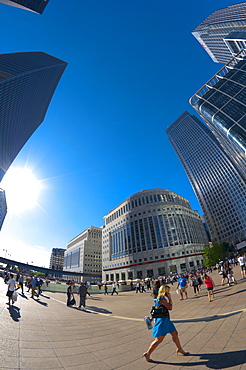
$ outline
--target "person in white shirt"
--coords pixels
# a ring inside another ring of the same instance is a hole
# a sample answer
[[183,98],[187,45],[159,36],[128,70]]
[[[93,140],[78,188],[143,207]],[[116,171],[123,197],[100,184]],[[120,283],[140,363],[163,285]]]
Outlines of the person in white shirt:
[[13,274],[10,274],[10,278],[7,283],[8,285],[8,289],[6,295],[7,295],[9,300],[8,304],[10,305],[11,300],[12,298],[12,304],[13,303],[15,302],[13,301],[12,297],[15,290],[16,283],[14,279],[13,278]]
[[246,276],[246,259],[243,255],[242,253],[238,258],[238,261],[240,265],[242,278],[245,278]]
[[111,294],[112,296],[115,292],[118,296],[118,291],[117,293],[116,288],[117,286],[115,282],[112,284],[112,287],[113,289]]

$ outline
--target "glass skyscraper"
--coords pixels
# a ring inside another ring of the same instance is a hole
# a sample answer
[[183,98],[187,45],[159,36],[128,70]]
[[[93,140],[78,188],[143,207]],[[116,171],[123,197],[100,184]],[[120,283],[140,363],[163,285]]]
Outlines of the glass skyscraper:
[[174,148],[184,168],[198,199],[203,211],[212,236],[212,240],[219,243],[228,242],[233,245],[246,239],[246,182],[238,168],[230,157],[225,151],[210,129],[196,117],[185,111],[166,131],[170,141]]
[[0,0],[0,2],[5,4],[24,9],[32,11],[37,13],[42,14],[45,8],[49,1],[50,0]]
[[214,62],[225,64],[229,62],[231,58],[237,54],[242,48],[246,48],[246,2],[241,2],[243,3],[234,4],[228,7],[217,10],[204,20],[192,33],[209,55]]
[[246,180],[246,53],[244,50],[234,58],[225,66],[194,94],[190,100],[192,106],[208,125],[218,140]]
[[0,54],[0,182],[13,161],[28,139],[43,121],[50,102],[61,77],[67,65],[67,63],[42,52],[19,52],[21,53]]
[[7,206],[6,201],[5,192],[4,190],[0,188],[0,230],[1,230],[5,217],[7,213]]
[[103,279],[116,281],[131,279],[163,276],[167,276],[171,273],[177,273],[197,269],[203,264],[202,257],[204,245],[208,243],[207,233],[198,212],[191,209],[189,201],[181,196],[171,191],[164,189],[148,189],[134,194],[125,200],[111,211],[104,217],[105,221],[105,226],[102,232],[102,251]]

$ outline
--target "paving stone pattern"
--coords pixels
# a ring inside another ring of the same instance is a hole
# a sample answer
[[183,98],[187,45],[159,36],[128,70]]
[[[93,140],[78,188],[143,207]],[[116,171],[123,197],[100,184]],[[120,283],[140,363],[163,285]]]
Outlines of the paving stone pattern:
[[44,369],[89,370],[109,370],[113,369],[130,370],[160,369],[169,370],[186,370],[223,369],[246,370],[246,292],[246,279],[240,279],[240,270],[237,266],[234,270],[239,284],[228,287],[219,285],[221,278],[217,272],[212,272],[212,276],[216,284],[214,301],[209,304],[204,284],[200,294],[195,298],[192,287],[188,288],[188,299],[181,301],[179,295],[175,294],[176,284],[171,289],[174,305],[171,317],[179,333],[181,342],[185,350],[190,352],[190,356],[176,356],[175,347],[169,334],[151,356],[154,362],[149,363],[141,356],[147,349],[152,339],[150,330],[146,328],[143,317],[149,314],[153,301],[149,293],[122,292],[117,295],[93,294],[93,288],[87,302],[86,311],[73,307],[66,307],[66,294],[45,292],[39,298],[31,299],[29,293],[25,292],[25,296],[19,295],[17,302],[9,308],[6,295],[7,286],[0,278],[0,322],[1,328],[0,369],[40,370]]

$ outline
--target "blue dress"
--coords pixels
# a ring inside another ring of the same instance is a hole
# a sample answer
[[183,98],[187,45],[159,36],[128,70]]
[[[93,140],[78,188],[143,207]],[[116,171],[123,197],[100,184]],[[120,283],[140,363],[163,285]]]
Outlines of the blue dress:
[[[166,334],[176,331],[176,329],[173,323],[171,322],[170,317],[166,317],[168,318],[159,318],[155,319],[155,324],[152,331],[152,337],[154,338],[162,336],[166,336]],[[160,306],[160,301],[161,299],[165,299],[164,297],[160,297],[156,300],[155,304],[156,306]]]

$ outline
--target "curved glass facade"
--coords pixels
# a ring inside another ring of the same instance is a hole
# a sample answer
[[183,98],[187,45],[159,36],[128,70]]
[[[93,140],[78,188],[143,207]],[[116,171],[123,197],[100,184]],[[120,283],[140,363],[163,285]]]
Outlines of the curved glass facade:
[[213,240],[219,243],[227,242],[233,245],[246,239],[246,185],[243,177],[238,170],[233,161],[224,150],[209,128],[196,117],[184,112],[166,131],[173,146],[177,154],[180,159],[200,203],[210,230]]
[[239,52],[244,47],[246,39],[245,30],[246,32],[246,2],[243,2],[231,5],[225,8],[217,10],[205,19],[192,33],[193,35],[206,51],[214,62],[225,64],[229,62],[233,56]]
[[246,85],[246,52],[242,51],[237,57],[233,59],[206,83],[190,100],[192,106],[208,125],[224,149],[233,161],[244,178],[246,173],[246,92],[245,83]]
[[[103,230],[102,249],[103,277],[108,280],[117,280],[123,276],[123,280],[128,278],[153,276],[158,277],[161,271],[165,271],[165,275],[170,273],[169,265],[175,266],[174,270],[179,271],[184,270],[188,270],[197,265],[191,255],[200,254],[198,263],[201,264],[201,254],[202,248],[208,241],[204,226],[197,211],[192,210],[188,200],[173,192],[163,189],[152,189],[142,191],[131,196],[104,217],[105,221],[105,226]],[[184,268],[179,268],[181,263]],[[184,256],[189,260],[185,261]],[[137,271],[141,271],[141,273],[137,274]],[[177,260],[174,264],[173,260]]]

